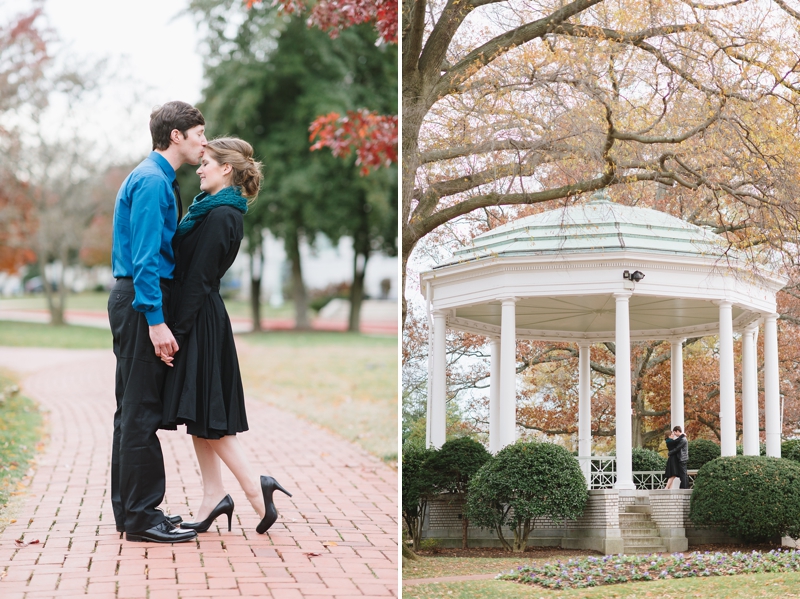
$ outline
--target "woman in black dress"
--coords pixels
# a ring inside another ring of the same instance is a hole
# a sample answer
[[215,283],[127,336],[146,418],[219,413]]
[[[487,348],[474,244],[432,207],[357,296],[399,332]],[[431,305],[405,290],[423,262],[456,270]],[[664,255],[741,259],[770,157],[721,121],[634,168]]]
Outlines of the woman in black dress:
[[[679,476],[679,466],[677,454],[668,455],[665,476],[668,480],[665,489],[672,489]],[[669,454],[678,442],[674,429],[665,439],[668,453]]]
[[261,182],[260,164],[253,159],[253,149],[247,142],[234,138],[221,138],[208,143],[198,172],[202,192],[195,199],[179,225],[174,238],[175,270],[170,304],[171,328],[180,349],[173,358],[164,360],[172,366],[166,378],[163,396],[163,428],[173,429],[184,423],[192,437],[203,481],[203,500],[195,514],[197,522],[183,522],[180,527],[206,532],[218,515],[226,514],[230,531],[234,503],[223,487],[220,459],[233,472],[252,506],[261,519],[256,531],[263,534],[278,519],[272,496],[276,488],[291,496],[272,477],[262,476],[257,479],[235,434],[248,430],[241,377],[230,321],[219,292],[220,280],[236,258],[243,235],[243,215],[247,210],[248,198],[256,198]]
[[681,427],[676,425],[671,432],[671,435],[665,439],[668,452],[668,457],[665,475],[668,479],[666,489],[683,488],[688,488],[688,483],[686,467],[686,462],[688,459],[688,452],[687,450],[688,440]]

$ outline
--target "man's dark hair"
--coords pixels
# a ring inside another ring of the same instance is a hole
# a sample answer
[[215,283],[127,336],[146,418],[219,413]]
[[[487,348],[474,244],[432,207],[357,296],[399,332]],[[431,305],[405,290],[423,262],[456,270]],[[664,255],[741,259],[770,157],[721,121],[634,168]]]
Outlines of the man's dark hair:
[[171,132],[175,129],[179,130],[186,139],[188,130],[199,125],[205,125],[204,117],[198,109],[187,103],[179,101],[170,101],[161,106],[156,106],[151,113],[149,122],[153,146],[153,150],[165,150],[169,148]]
[[676,425],[673,429],[673,431],[680,433],[682,433],[682,430],[680,426],[678,425]]

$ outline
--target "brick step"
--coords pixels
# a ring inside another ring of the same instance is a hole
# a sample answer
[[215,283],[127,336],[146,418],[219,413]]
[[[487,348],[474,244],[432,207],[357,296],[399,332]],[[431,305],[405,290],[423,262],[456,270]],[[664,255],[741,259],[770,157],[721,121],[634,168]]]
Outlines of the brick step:
[[655,528],[651,527],[652,528],[630,529],[621,529],[621,536],[626,539],[629,538],[636,538],[647,537],[660,538],[660,536]]
[[654,529],[656,528],[652,521],[647,521],[644,520],[640,521],[620,521],[620,529]]
[[620,513],[619,518],[620,522],[649,522],[652,520],[648,514],[632,513]]
[[623,513],[632,514],[634,513],[639,514],[646,514],[648,515],[652,513],[650,504],[635,504],[626,506]]

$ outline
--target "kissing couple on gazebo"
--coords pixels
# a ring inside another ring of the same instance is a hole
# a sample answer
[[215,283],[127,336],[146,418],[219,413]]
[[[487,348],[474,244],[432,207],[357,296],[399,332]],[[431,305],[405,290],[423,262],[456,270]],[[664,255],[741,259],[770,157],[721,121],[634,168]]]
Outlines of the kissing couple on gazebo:
[[[668,480],[665,489],[672,489],[677,488],[684,489],[689,489],[687,470],[688,454],[688,440],[686,434],[682,432],[681,426],[676,425],[665,439],[668,451],[668,458],[665,475]],[[679,482],[679,487],[675,487],[678,480]]]

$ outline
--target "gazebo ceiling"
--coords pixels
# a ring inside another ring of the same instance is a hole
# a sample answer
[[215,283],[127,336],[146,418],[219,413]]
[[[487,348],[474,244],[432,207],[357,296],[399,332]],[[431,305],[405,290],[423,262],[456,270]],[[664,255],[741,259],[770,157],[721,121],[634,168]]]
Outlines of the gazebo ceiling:
[[[520,337],[579,338],[613,339],[615,328],[615,299],[612,294],[601,295],[522,298],[516,302],[516,329]],[[645,338],[653,334],[662,335],[667,331],[683,332],[687,334],[717,331],[719,320],[719,307],[711,301],[679,298],[640,296],[635,295],[630,298],[630,329],[632,338]],[[463,324],[472,323],[485,330],[495,329],[499,332],[501,321],[501,301],[496,301],[483,304],[456,308],[454,316]],[[752,321],[755,316],[738,307],[733,306],[733,321]]]

